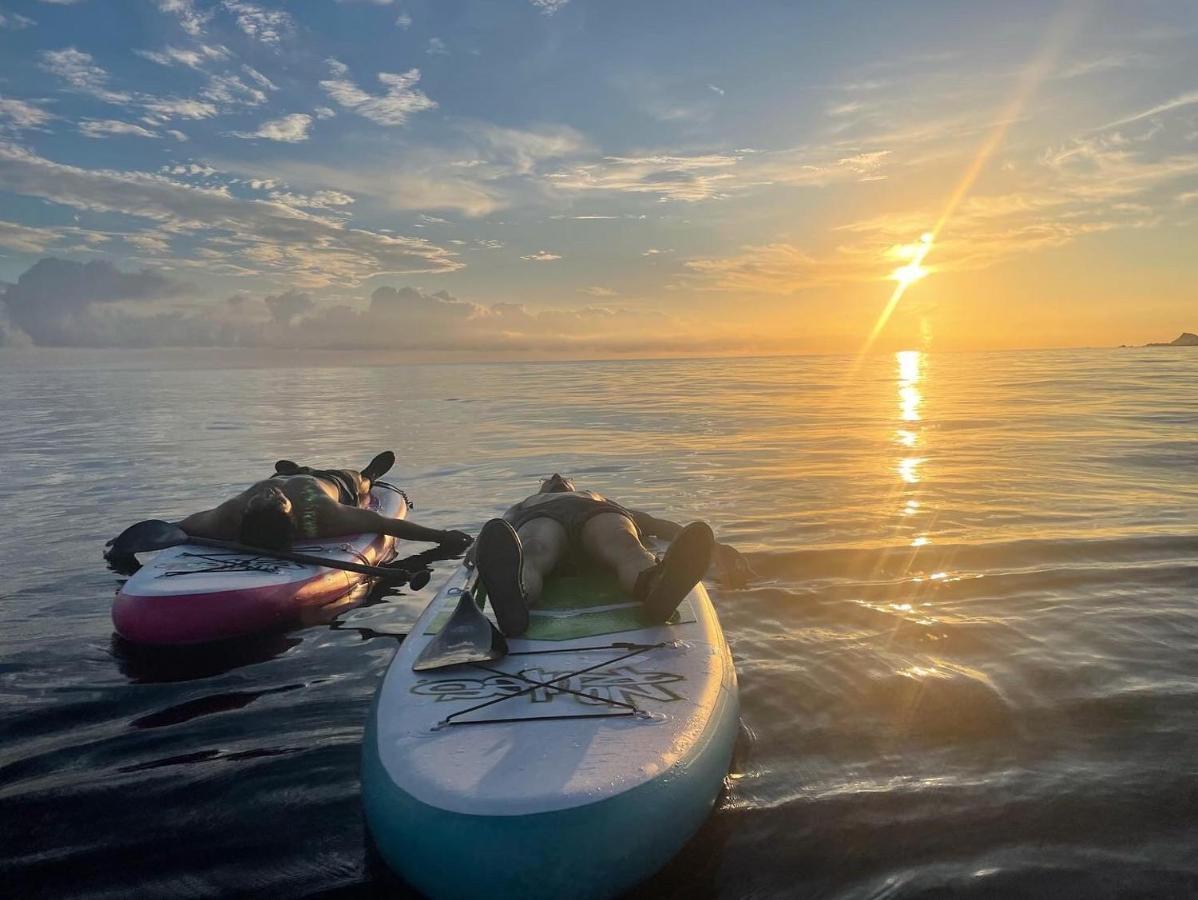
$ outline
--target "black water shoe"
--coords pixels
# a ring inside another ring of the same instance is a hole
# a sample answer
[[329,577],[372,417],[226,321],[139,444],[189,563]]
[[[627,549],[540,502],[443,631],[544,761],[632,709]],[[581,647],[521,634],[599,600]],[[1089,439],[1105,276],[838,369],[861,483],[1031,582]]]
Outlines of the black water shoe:
[[476,565],[501,631],[508,637],[524,634],[529,624],[528,604],[522,581],[523,554],[519,536],[506,520],[498,518],[488,521],[482,528],[476,543]]
[[389,451],[384,451],[376,456],[361,472],[362,477],[370,482],[374,482],[385,474],[394,466],[396,458],[393,452]]
[[646,615],[654,622],[666,622],[707,571],[713,555],[715,540],[711,529],[705,522],[693,522],[679,532],[658,564],[640,574],[634,591],[635,597],[643,602]]

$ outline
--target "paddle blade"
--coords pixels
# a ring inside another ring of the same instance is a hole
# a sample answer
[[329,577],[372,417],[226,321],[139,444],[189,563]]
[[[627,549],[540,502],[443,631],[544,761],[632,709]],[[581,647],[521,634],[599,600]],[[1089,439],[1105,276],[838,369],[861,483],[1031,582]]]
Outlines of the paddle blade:
[[426,671],[470,663],[491,661],[502,658],[508,651],[506,640],[477,606],[470,591],[463,591],[459,597],[457,605],[449,619],[418,656],[412,667],[414,671]]
[[136,553],[160,550],[186,543],[191,539],[180,527],[161,520],[147,520],[131,526],[106,544],[105,558],[111,562],[130,559]]

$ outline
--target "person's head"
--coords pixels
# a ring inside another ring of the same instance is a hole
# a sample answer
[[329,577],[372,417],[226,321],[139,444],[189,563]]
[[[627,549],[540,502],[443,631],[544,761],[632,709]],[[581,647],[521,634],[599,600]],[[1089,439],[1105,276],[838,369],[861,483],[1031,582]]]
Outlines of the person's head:
[[271,549],[284,549],[290,546],[294,537],[294,524],[292,518],[292,505],[290,499],[276,486],[265,484],[251,494],[246,503],[242,516],[239,537],[240,543]]
[[576,490],[574,483],[569,478],[565,478],[556,472],[547,479],[542,482],[539,493],[572,492]]

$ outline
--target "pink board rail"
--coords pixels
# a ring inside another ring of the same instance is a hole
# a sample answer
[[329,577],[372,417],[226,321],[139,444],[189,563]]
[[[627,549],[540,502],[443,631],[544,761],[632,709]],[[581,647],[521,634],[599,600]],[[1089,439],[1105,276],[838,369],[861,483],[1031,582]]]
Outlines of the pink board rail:
[[[185,545],[160,552],[124,584],[113,601],[112,618],[117,634],[133,643],[155,645],[185,645],[211,642],[274,630],[295,623],[308,611],[337,602],[365,582],[367,576],[339,569],[312,566],[236,552]],[[375,565],[394,558],[396,539],[384,535],[364,534],[316,540],[295,545],[294,550],[332,559]],[[405,495],[388,485],[377,484],[367,505],[382,515],[403,519],[409,510]]]

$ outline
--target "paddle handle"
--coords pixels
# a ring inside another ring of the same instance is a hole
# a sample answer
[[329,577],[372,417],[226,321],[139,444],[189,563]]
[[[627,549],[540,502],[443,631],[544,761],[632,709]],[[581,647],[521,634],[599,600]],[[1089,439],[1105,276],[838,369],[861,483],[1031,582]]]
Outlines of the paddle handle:
[[248,546],[235,542],[208,538],[189,536],[187,543],[263,556],[306,564],[345,570],[374,577],[387,578],[401,578],[412,574],[406,570],[388,568],[326,558],[297,552]]

